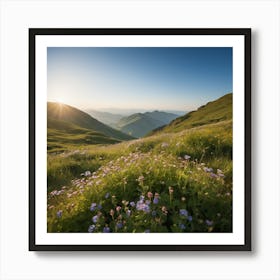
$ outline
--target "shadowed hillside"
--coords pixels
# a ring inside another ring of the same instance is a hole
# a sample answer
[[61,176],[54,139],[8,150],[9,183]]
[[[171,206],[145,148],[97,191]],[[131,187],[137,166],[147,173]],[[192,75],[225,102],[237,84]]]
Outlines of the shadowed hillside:
[[114,129],[104,124],[93,118],[88,114],[78,109],[68,105],[57,103],[52,102],[48,102],[47,113],[48,119],[52,119],[56,121],[61,121],[70,123],[85,129],[93,130],[94,132],[98,132],[109,137],[110,138],[114,138],[118,140],[130,140],[134,138]]

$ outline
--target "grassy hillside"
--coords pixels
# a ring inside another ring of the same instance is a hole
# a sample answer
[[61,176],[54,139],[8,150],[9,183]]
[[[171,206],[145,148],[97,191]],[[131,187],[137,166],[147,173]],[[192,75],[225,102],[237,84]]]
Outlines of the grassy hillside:
[[68,105],[52,102],[48,102],[47,109],[47,114],[49,119],[71,123],[78,126],[82,128],[89,129],[100,133],[112,138],[120,140],[130,140],[134,138],[110,127],[100,122],[93,118],[88,114],[82,111]]
[[157,111],[152,111],[154,112],[139,113],[131,115],[127,117],[123,117],[116,125],[116,127],[125,133],[133,136],[139,138],[145,136],[147,133],[156,128],[164,125],[175,119],[177,115],[169,113]]
[[174,120],[168,125],[155,130],[156,133],[163,132],[177,132],[186,129],[218,122],[232,119],[232,93],[225,95],[217,100],[210,102],[194,111],[187,114]]
[[227,120],[174,133],[161,133],[153,136],[106,146],[87,145],[59,154],[48,154],[48,232],[154,232],[232,232],[232,120]]
[[47,135],[48,151],[53,152],[64,151],[69,146],[73,146],[91,144],[113,144],[121,141],[107,136],[99,132],[94,131],[89,129],[82,128],[76,125],[67,122],[55,120],[48,117],[47,126],[48,126]]

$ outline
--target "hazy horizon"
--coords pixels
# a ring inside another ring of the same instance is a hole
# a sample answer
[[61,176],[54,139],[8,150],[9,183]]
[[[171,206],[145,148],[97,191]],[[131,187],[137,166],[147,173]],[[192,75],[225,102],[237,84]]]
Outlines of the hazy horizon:
[[162,111],[180,111],[187,112],[195,109],[232,91],[232,48],[218,47],[165,48],[153,47],[135,48],[75,47],[47,47],[48,101],[59,102],[76,107],[83,110],[93,110],[113,113],[118,110],[135,112],[140,110],[144,112],[157,110]]

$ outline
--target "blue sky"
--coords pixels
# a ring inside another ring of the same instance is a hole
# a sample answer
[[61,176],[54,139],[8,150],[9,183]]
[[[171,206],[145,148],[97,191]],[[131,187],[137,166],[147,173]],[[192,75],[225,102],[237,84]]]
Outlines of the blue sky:
[[188,111],[196,108],[227,93],[232,92],[232,48],[208,47],[191,48],[157,47],[135,48],[67,47],[49,47],[47,54],[48,90],[48,100],[60,102],[74,106],[81,109],[92,109],[110,111],[110,108],[118,109],[167,110],[177,110]]

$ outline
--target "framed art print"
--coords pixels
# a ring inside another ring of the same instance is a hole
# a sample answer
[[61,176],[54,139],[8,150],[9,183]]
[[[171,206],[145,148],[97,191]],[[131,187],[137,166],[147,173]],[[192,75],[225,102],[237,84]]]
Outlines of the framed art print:
[[29,250],[43,250],[209,250],[247,251],[251,250],[251,77],[251,29],[29,29],[29,122],[30,144],[29,225]]

